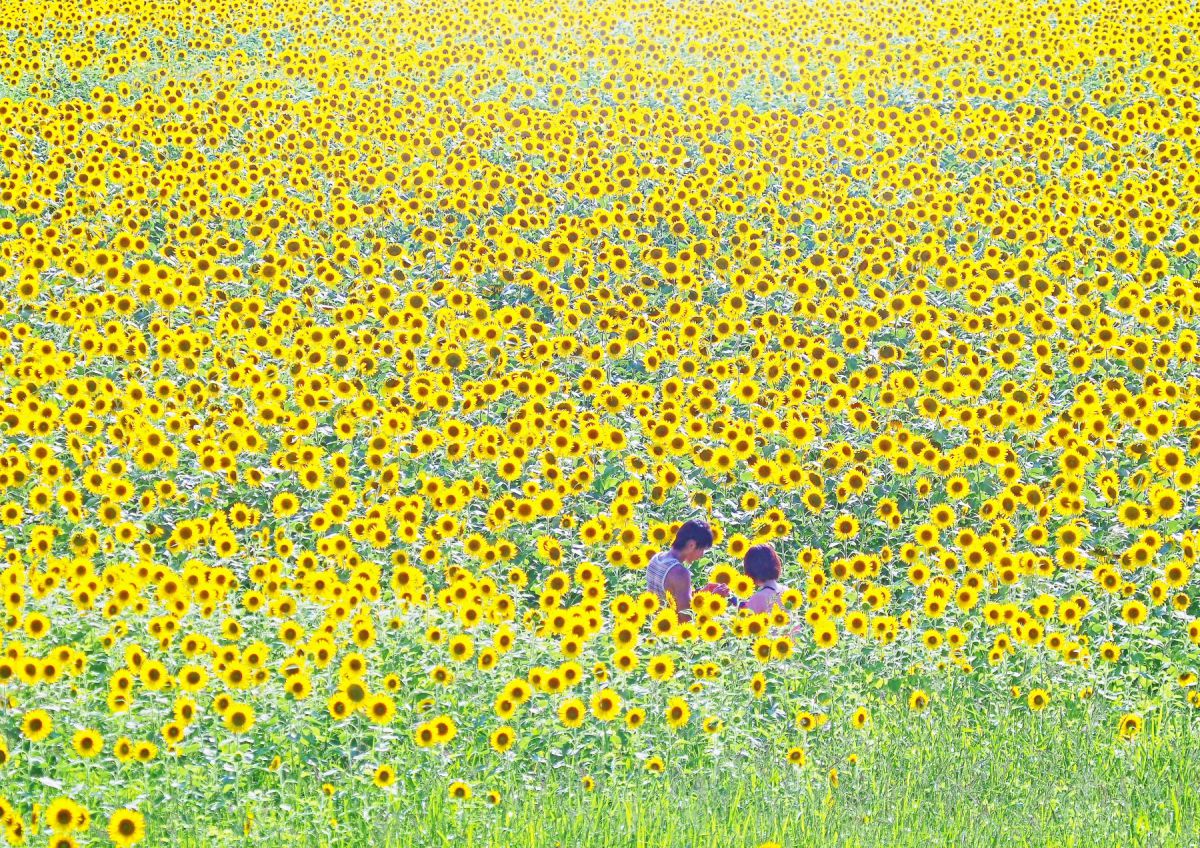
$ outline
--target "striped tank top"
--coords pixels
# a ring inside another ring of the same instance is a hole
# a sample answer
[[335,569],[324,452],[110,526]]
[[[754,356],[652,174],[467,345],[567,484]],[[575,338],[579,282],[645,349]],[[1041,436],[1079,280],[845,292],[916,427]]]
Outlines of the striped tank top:
[[649,591],[657,595],[662,602],[666,602],[666,593],[664,581],[667,574],[674,566],[686,567],[674,554],[672,550],[667,550],[656,555],[651,559],[646,568],[647,583]]

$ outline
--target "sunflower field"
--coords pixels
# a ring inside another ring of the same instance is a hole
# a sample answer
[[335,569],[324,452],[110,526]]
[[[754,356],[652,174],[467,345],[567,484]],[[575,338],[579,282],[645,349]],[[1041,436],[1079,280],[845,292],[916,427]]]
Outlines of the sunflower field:
[[[1200,8],[1189,0],[590,0],[405,0],[0,0],[0,845],[361,845],[426,846],[1188,845],[1200,841],[1200,601],[1195,574],[1200,534]],[[784,559],[782,607],[754,616],[701,592],[689,620],[648,593],[644,568],[689,517],[710,522],[717,545],[693,570],[746,596],[742,554],[770,541]]]

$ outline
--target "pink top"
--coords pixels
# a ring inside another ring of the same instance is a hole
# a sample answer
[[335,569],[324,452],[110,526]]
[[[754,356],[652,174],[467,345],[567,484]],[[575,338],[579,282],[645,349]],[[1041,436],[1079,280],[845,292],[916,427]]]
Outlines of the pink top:
[[744,602],[743,608],[748,609],[755,613],[762,613],[767,612],[780,603],[781,593],[787,589],[781,586],[774,580],[768,580],[759,586],[755,592]]

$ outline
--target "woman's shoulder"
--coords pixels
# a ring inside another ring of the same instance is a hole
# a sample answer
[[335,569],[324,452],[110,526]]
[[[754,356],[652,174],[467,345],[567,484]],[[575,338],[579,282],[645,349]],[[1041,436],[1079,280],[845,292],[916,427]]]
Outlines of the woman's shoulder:
[[744,606],[752,611],[757,613],[766,612],[771,609],[773,605],[777,603],[781,594],[786,591],[786,587],[778,584],[774,581],[770,582],[759,587],[744,601]]
[[760,587],[744,601],[744,607],[756,613],[766,612],[774,601],[774,595]]

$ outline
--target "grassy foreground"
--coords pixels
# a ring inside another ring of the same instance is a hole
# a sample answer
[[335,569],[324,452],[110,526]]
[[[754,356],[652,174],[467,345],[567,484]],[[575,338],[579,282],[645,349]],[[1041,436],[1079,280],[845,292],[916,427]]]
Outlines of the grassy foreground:
[[[413,775],[411,788],[390,793],[336,793],[327,799],[318,787],[282,780],[274,808],[264,802],[274,793],[264,785],[246,785],[225,820],[188,820],[184,809],[158,808],[148,838],[153,844],[195,846],[220,844],[427,847],[444,845],[674,848],[678,846],[877,846],[1166,846],[1194,844],[1200,820],[1200,803],[1193,791],[1200,773],[1200,742],[1180,715],[1164,715],[1147,722],[1145,734],[1130,742],[1115,739],[1104,724],[1072,721],[1066,727],[1052,717],[1015,711],[981,725],[968,707],[947,705],[917,720],[881,723],[862,745],[856,765],[849,753],[801,768],[779,767],[751,754],[742,770],[726,768],[709,773],[647,775],[644,780],[606,786],[602,763],[595,763],[596,789],[589,791],[582,786],[578,764],[566,763],[503,776],[502,801],[493,808],[481,794],[465,802],[449,801],[439,783]],[[244,810],[255,810],[248,833]]]

